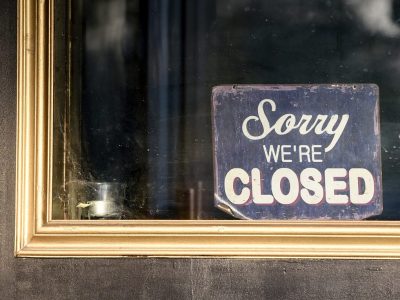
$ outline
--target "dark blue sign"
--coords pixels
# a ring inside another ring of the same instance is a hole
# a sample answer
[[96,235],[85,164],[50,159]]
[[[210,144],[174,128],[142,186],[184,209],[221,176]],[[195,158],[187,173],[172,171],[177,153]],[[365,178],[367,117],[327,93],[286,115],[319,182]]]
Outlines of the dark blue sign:
[[371,84],[329,84],[324,85],[257,85],[251,86],[239,85],[214,87],[212,95],[214,142],[215,195],[216,206],[238,218],[250,219],[361,219],[382,213],[382,194],[378,86]]

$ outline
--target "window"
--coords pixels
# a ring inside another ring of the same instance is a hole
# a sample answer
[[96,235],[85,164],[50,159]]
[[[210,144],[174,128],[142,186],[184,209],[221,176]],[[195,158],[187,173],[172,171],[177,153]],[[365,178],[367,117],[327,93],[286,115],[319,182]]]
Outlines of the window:
[[[17,229],[16,250],[17,256],[104,256],[149,255],[175,256],[192,255],[295,257],[395,257],[399,255],[400,227],[397,182],[399,178],[397,165],[399,142],[397,105],[398,47],[400,28],[395,21],[398,11],[397,2],[385,1],[335,1],[273,1],[269,3],[245,0],[201,1],[122,0],[106,1],[43,1],[21,0],[19,26]],[[213,85],[239,83],[339,83],[373,82],[380,86],[384,203],[384,214],[367,221],[240,221],[213,206],[212,130],[210,97]],[[378,20],[365,11],[373,11]]]

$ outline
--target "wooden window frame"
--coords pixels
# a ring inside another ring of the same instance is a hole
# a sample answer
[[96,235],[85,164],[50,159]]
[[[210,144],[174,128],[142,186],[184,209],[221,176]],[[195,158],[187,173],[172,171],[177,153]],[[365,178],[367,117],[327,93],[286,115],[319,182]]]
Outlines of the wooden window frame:
[[97,257],[152,256],[177,257],[188,256],[302,258],[400,258],[400,222],[396,221],[226,221],[145,220],[95,221],[77,221],[51,220],[53,117],[54,98],[53,94],[54,18],[54,0],[19,0],[18,34],[18,76],[17,151],[16,221],[15,255],[19,257]]

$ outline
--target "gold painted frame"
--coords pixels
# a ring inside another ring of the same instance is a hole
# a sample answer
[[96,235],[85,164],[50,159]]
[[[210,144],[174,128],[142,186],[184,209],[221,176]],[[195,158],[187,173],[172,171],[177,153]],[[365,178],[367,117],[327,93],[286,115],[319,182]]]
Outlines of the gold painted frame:
[[18,87],[17,144],[16,223],[15,255],[19,257],[61,257],[70,256],[89,257],[160,256],[176,257],[187,256],[269,257],[280,258],[293,257],[300,258],[400,258],[400,222],[376,221],[296,221],[263,222],[249,221],[174,221],[144,220],[130,221],[59,221],[51,220],[52,150],[52,123],[53,97],[53,18],[54,4],[53,0],[19,0],[18,34]]

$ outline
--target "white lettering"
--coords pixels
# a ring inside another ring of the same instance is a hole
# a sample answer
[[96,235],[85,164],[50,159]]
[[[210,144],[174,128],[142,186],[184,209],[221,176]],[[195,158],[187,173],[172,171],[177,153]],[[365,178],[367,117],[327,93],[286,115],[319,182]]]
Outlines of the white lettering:
[[330,204],[348,204],[348,195],[341,195],[335,194],[335,190],[340,190],[344,191],[347,187],[346,183],[345,181],[335,180],[335,178],[344,178],[347,174],[347,170],[343,168],[330,168],[325,170],[325,184],[326,202]]
[[310,158],[310,147],[306,145],[300,145],[299,148],[299,161],[302,162],[303,162],[303,156],[306,156],[306,161],[310,162],[311,161]]
[[[293,203],[297,200],[299,193],[299,182],[296,174],[290,169],[286,168],[282,168],[277,170],[273,175],[271,181],[271,185],[272,193],[274,197],[279,203],[288,205]],[[283,179],[287,179],[289,186],[289,192],[286,194],[283,193],[281,183]]]
[[289,158],[286,157],[291,155],[290,148],[291,150],[291,146],[289,145],[282,145],[281,148],[281,152],[282,162],[291,162],[293,161]]
[[315,150],[318,148],[322,148],[321,147],[320,145],[313,145],[312,148],[312,162],[321,162],[323,161],[322,158],[316,158],[317,155],[321,156],[323,152]]
[[[356,205],[363,205],[369,203],[374,197],[375,189],[373,176],[368,170],[360,168],[353,168],[348,171],[343,168],[328,168],[322,174],[318,169],[312,168],[307,168],[301,171],[299,179],[294,171],[288,168],[280,168],[275,171],[270,178],[270,194],[266,193],[263,188],[268,185],[263,178],[261,171],[257,168],[251,169],[251,176],[244,170],[240,168],[233,168],[226,174],[224,182],[225,193],[229,201],[237,205],[246,205],[252,202],[258,205],[268,205],[273,204],[275,200],[279,203],[285,205],[290,205],[296,202],[299,197],[308,205],[318,205],[325,199],[326,203],[333,205],[347,205],[349,202]],[[242,188],[238,191],[238,184]]]
[[264,205],[271,204],[275,201],[272,195],[264,195],[262,194],[261,173],[259,169],[255,168],[251,170],[252,185],[253,201],[255,204],[259,204]]
[[[350,201],[355,204],[366,204],[371,201],[374,195],[374,180],[372,174],[368,170],[360,168],[354,168],[349,171],[349,181],[350,197]],[[364,180],[364,189],[365,187],[364,193],[361,194],[360,180]]]
[[235,190],[235,180],[239,178],[244,185],[250,183],[250,178],[246,171],[242,169],[238,168],[233,168],[226,174],[224,182],[224,186],[226,195],[229,200],[233,203],[238,205],[242,205],[246,203],[250,198],[251,190],[245,186],[242,190],[240,194],[237,194]]
[[[301,172],[300,177],[300,182],[304,188],[302,188],[300,194],[303,201],[308,204],[313,205],[319,204],[322,200],[324,195],[323,187],[320,183],[322,179],[322,175],[321,175],[320,171],[314,168],[306,168]],[[313,195],[309,192],[309,191],[313,191]]]
[[279,144],[276,148],[276,150],[274,146],[270,145],[268,150],[264,144],[263,147],[266,159],[269,162],[271,162],[271,157],[272,157],[274,162],[276,162],[278,161],[280,149],[280,145]]
[[[287,114],[283,115],[271,126],[267,116],[264,110],[264,106],[266,103],[270,105],[272,113],[276,111],[276,105],[273,99],[264,99],[259,103],[257,111],[258,111],[258,116],[248,116],[243,122],[242,127],[242,131],[245,136],[246,137],[251,140],[258,140],[263,139],[269,134],[274,131],[277,135],[285,135],[297,128],[302,136],[308,134],[313,130],[316,135],[328,134],[333,136],[331,142],[326,146],[325,151],[328,152],[333,149],[340,138],[346,126],[349,119],[349,114],[343,114],[340,119],[338,115],[332,115],[328,121],[328,115],[317,115],[314,122],[311,125],[312,119],[312,115],[302,115],[297,124],[296,123],[296,117],[292,114]],[[248,125],[250,121],[255,122],[260,122],[264,131],[258,134],[252,134],[249,132]]]

